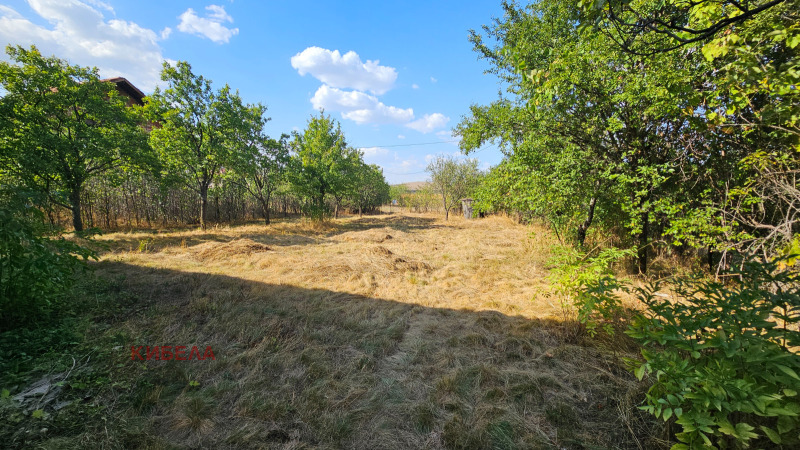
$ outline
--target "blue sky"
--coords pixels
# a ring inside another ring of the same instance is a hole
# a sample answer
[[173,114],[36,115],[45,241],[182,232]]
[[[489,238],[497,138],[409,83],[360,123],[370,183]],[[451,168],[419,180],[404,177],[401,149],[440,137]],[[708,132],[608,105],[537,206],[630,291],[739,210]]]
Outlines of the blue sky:
[[[215,88],[227,83],[248,102],[260,102],[268,106],[268,132],[272,137],[304,127],[309,117],[322,107],[341,123],[349,144],[362,149],[367,162],[381,165],[389,183],[425,180],[426,163],[433,155],[459,152],[450,131],[473,103],[484,104],[496,99],[500,86],[494,76],[482,74],[488,64],[479,60],[468,41],[468,29],[478,29],[502,13],[499,0],[462,2],[395,2],[221,1],[216,2],[59,0],[0,1],[0,39],[4,44],[35,45],[42,51],[84,66],[98,66],[102,76],[124,76],[148,94],[159,83],[158,76],[162,61],[188,60],[194,72],[213,80]],[[485,169],[501,160],[499,150],[489,147],[474,154]]]

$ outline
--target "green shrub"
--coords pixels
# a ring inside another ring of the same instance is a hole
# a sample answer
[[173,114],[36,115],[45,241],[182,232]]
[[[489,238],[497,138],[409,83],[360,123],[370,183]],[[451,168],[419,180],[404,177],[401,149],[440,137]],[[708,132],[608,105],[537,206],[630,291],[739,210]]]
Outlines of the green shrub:
[[671,286],[671,296],[661,293],[657,284],[639,290],[639,297],[647,306],[645,312],[634,320],[627,333],[642,344],[645,363],[635,365],[635,375],[641,379],[648,374],[654,383],[646,395],[646,404],[643,409],[665,420],[673,419],[683,430],[675,436],[681,442],[672,449],[733,448],[754,445],[771,447],[780,443],[797,449],[800,411],[800,357],[797,352],[800,345],[800,334],[797,330],[800,317],[800,277],[795,271],[779,270],[778,263],[750,263],[723,282],[697,277],[678,279]]
[[615,263],[625,258],[635,256],[635,249],[618,249],[613,247],[602,250],[594,257],[591,253],[583,254],[574,248],[565,246],[555,249],[554,267],[551,271],[551,278],[559,296],[570,303],[562,304],[562,308],[572,308],[577,314],[577,318],[585,327],[590,336],[594,336],[601,329],[609,334],[613,334],[622,311],[622,305],[617,293],[628,290],[627,286],[616,278],[612,269]]
[[62,238],[50,238],[37,209],[27,206],[19,196],[6,194],[0,196],[0,331],[32,323],[54,309],[59,301],[74,282],[74,272],[83,266],[83,261],[92,256],[92,252]]

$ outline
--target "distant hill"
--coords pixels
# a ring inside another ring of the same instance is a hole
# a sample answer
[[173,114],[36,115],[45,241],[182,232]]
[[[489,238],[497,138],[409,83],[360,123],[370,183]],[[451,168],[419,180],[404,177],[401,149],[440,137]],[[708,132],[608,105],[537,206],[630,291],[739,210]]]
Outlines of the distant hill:
[[418,181],[414,182],[402,183],[402,185],[405,185],[408,190],[412,192],[415,192],[421,189],[427,185],[428,185],[428,181]]

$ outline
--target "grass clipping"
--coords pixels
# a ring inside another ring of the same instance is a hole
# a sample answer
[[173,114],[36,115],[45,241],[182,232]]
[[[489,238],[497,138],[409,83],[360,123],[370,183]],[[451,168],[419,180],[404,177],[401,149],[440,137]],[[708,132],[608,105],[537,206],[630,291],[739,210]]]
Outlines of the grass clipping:
[[272,250],[268,246],[249,239],[235,239],[228,242],[208,242],[195,246],[192,250],[195,257],[201,261],[218,260],[227,259],[236,256],[250,256],[256,253],[266,252]]

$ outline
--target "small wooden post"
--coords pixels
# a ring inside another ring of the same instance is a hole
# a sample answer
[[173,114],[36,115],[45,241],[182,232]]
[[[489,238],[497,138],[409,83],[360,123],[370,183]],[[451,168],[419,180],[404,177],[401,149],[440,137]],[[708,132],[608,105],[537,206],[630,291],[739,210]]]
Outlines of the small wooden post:
[[473,199],[469,198],[465,198],[461,200],[462,204],[462,208],[464,215],[465,219],[472,219],[473,217],[473,209],[472,207]]

